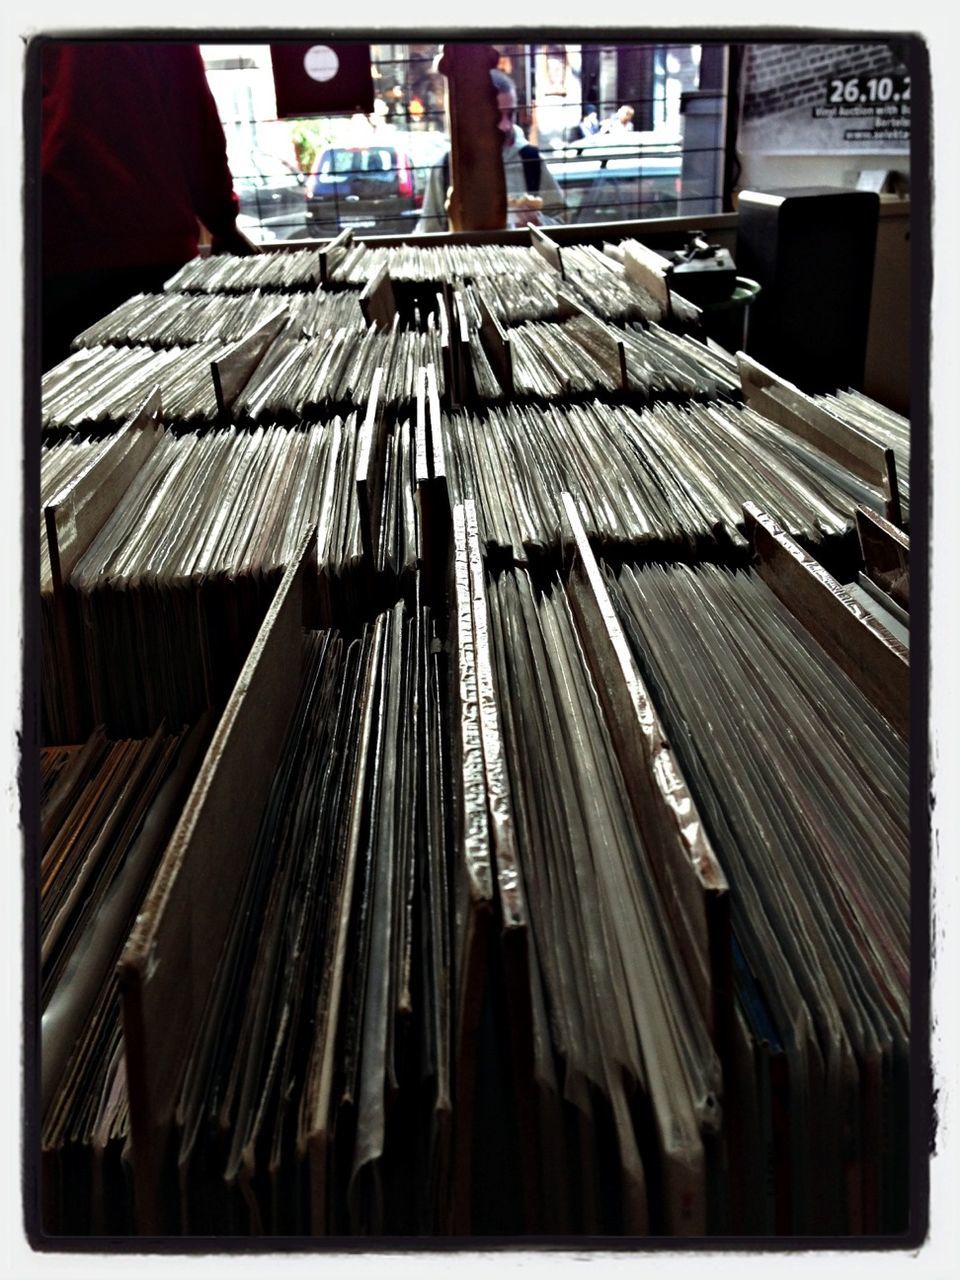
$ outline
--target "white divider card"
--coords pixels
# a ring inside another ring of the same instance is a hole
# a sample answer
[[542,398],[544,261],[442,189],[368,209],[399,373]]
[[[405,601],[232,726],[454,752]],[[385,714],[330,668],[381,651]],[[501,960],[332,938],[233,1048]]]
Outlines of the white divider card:
[[368,324],[374,324],[382,331],[389,331],[393,325],[397,314],[396,300],[392,282],[387,264],[384,263],[363,289],[359,299],[361,310]]
[[553,241],[537,225],[530,225],[528,229],[531,237],[531,244],[550,266],[563,278],[564,272],[562,255],[559,246]]
[[386,463],[385,453],[387,432],[384,419],[382,399],[382,389],[385,371],[381,366],[374,371],[366,413],[359,433],[355,477],[363,552],[371,569],[376,565],[379,554],[381,519],[381,505],[384,493],[384,470]]
[[211,362],[211,370],[219,413],[226,414],[231,411],[236,401],[270,347],[288,321],[288,312],[285,304],[280,304],[266,316],[262,323],[248,336],[240,340],[221,356]]
[[415,477],[418,490],[431,478],[431,452],[429,444],[427,416],[427,376],[425,367],[421,367],[417,372],[415,431],[416,429],[415,452]]
[[326,288],[332,283],[338,266],[342,263],[348,250],[353,245],[353,231],[352,227],[346,227],[323,248],[319,250],[318,256],[319,260],[320,282],[322,287]]
[[651,295],[660,309],[660,318],[665,319],[671,315],[671,296],[669,286],[669,261],[634,239],[622,243],[623,263],[627,277],[639,285]]
[[435,366],[427,365],[426,372],[427,417],[429,428],[429,434],[432,478],[446,483],[446,467],[442,421],[442,415]]

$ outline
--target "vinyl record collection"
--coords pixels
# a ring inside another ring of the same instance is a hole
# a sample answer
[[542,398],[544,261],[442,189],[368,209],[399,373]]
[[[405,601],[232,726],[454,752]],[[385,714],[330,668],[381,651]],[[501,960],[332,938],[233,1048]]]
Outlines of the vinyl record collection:
[[[248,335],[262,320],[265,306],[277,306],[277,297],[256,289],[238,294],[183,295],[173,291],[162,294],[138,294],[78,335],[73,344],[79,348],[105,345],[146,345],[156,348],[183,346],[215,339],[230,343]],[[363,329],[366,325],[355,293],[332,294],[318,288],[312,291],[290,294],[283,299],[295,336],[316,337],[329,330],[335,332],[342,328]]]
[[835,395],[824,395],[818,398],[823,405],[852,428],[894,452],[904,517],[908,517],[910,472],[910,424],[908,419],[858,392],[848,390],[839,392]]
[[[903,664],[905,651],[810,558],[849,544],[857,504],[882,514],[884,493],[816,444],[746,404],[736,359],[703,339],[694,307],[663,307],[630,270],[632,246],[562,246],[562,269],[535,244],[370,247],[344,237],[324,249],[193,261],[156,296],[136,296],[85,332],[43,384],[41,848],[38,852],[43,1222],[50,1234],[360,1237],[868,1235],[902,1232],[908,1223],[910,1004],[908,749],[902,723],[790,603],[822,588],[856,639]],[[909,467],[909,426],[861,394],[824,398],[838,429],[869,435]],[[762,560],[758,521],[781,559]]]

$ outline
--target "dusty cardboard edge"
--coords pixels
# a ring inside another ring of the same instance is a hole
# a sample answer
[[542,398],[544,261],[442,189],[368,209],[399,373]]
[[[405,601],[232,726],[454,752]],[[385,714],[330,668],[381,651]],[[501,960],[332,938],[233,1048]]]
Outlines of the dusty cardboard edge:
[[770,563],[756,543],[756,528],[761,529],[781,551],[808,573],[810,580],[820,592],[827,593],[845,609],[853,624],[859,624],[895,656],[909,669],[909,653],[901,643],[877,620],[853,600],[843,586],[768,515],[752,502],[746,502],[743,510],[754,553],[764,563]]
[[730,889],[722,866],[710,841],[692,793],[680,767],[632,654],[602,578],[572,495],[564,493],[561,497],[566,517],[572,530],[576,549],[587,576],[587,583],[607,628],[641,737],[648,768],[663,809],[669,814],[679,846],[705,891],[724,893]]
[[247,692],[260,663],[277,618],[309,565],[315,546],[316,529],[311,529],[301,542],[299,551],[286,570],[219,721],[179,820],[170,838],[136,921],[121,954],[119,966],[122,971],[147,972],[156,938],[198,820],[221,760],[230,741]]

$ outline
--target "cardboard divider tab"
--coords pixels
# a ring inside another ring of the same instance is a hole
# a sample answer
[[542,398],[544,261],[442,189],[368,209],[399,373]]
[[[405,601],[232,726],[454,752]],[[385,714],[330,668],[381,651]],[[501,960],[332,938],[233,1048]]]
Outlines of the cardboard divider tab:
[[387,264],[383,263],[365,285],[359,296],[359,303],[361,311],[367,324],[375,324],[381,331],[387,331],[393,326],[397,313],[395,293]]
[[849,596],[842,585],[796,543],[776,522],[753,503],[745,503],[744,512],[757,570],[781,601],[904,739],[909,737],[909,656],[907,650],[875,619]]
[[506,396],[510,398],[514,393],[514,383],[511,344],[507,333],[490,309],[481,291],[477,288],[476,295],[480,316],[480,336],[485,352]]
[[530,233],[531,244],[545,261],[564,278],[564,272],[561,252],[559,246],[536,225],[529,225],[528,229]]
[[336,270],[345,256],[347,251],[352,244],[354,232],[352,227],[346,227],[335,237],[319,250],[319,267],[321,287],[327,287],[332,281]]
[[286,304],[279,304],[254,331],[239,341],[219,359],[210,362],[218,409],[221,414],[229,414],[238,396],[246,385],[270,346],[287,322],[288,312]]
[[790,431],[848,470],[858,478],[875,487],[882,494],[887,518],[898,526],[902,521],[900,497],[893,451],[872,440],[836,417],[796,387],[741,351],[736,356],[743,392],[750,408]]
[[624,633],[572,495],[564,493],[561,500],[575,551],[566,588],[580,638],[593,676],[614,746],[623,767],[635,816],[648,847],[658,853],[654,866],[662,896],[691,985],[722,1061],[731,1040],[733,1020],[729,902],[728,884]]
[[316,578],[316,530],[312,530],[286,571],[223,713],[119,963],[133,1154],[134,1196],[138,1229],[147,1235],[159,1232],[157,1191],[161,1164],[188,1054],[199,1029],[272,780],[264,761],[277,758],[300,688],[303,625],[310,625],[311,580]]
[[667,259],[636,240],[628,240],[621,243],[622,260],[627,277],[650,294],[661,308],[661,318],[669,317],[672,309],[669,284],[670,264]]

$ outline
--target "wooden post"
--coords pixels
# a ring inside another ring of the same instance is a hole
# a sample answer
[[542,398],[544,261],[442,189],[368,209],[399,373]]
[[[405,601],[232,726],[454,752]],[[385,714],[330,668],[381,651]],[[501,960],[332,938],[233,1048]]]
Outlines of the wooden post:
[[499,130],[495,91],[488,72],[498,64],[499,54],[490,44],[444,44],[438,68],[449,80],[448,106],[450,121],[450,175],[451,191],[448,204],[448,222],[452,231],[500,230],[507,223],[506,188],[502,157],[502,136]]

